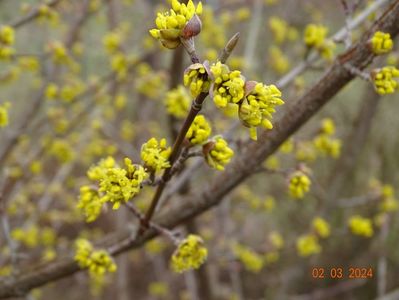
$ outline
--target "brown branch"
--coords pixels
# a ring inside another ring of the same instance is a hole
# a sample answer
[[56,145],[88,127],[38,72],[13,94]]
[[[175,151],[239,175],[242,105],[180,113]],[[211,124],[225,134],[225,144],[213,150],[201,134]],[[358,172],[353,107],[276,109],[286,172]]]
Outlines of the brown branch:
[[[212,207],[220,203],[224,196],[250,175],[255,166],[272,154],[288,137],[296,131],[347,84],[353,79],[353,75],[349,74],[341,65],[345,62],[349,62],[360,69],[365,68],[372,61],[374,56],[366,46],[367,40],[377,29],[389,33],[394,37],[399,33],[399,0],[395,0],[385,13],[381,17],[363,36],[360,41],[339,58],[335,62],[316,84],[289,109],[282,116],[275,124],[275,128],[262,134],[257,143],[250,141],[242,154],[221,174],[212,181],[207,188],[202,188],[204,192],[196,192],[185,197],[170,207],[167,211],[155,218],[154,222],[165,228],[172,228],[202,213]],[[32,289],[70,275],[80,270],[72,258],[60,258],[54,262],[46,264],[30,272],[26,272],[14,280],[3,281],[0,285],[0,300],[25,293]],[[102,248],[112,245],[111,254],[116,255],[128,250],[139,247],[157,234],[155,230],[149,229],[132,241],[131,237],[132,233],[128,231],[119,232],[107,237],[102,243]]]
[[380,96],[376,94],[370,83],[369,85],[365,90],[363,95],[364,101],[363,101],[353,128],[351,132],[345,140],[342,153],[331,174],[329,182],[328,197],[332,200],[343,194],[341,190],[345,190],[345,186],[348,178],[350,177],[367,140],[374,117],[377,111],[377,108],[380,101]]
[[[172,173],[173,166],[178,158],[186,135],[192,123],[197,115],[200,111],[203,103],[209,93],[207,92],[201,92],[197,97],[192,103],[190,110],[180,130],[172,148],[171,154],[169,159],[171,167],[165,170],[161,182],[158,186],[142,224],[138,232],[138,236],[142,234],[148,226],[148,223],[151,219],[160,200],[165,187],[167,183],[171,178],[173,174]],[[224,64],[237,44],[239,37],[239,33],[236,33],[229,41],[222,52],[219,60]],[[195,63],[195,59],[193,59],[193,63]],[[205,77],[204,80],[208,80]],[[183,45],[186,47],[188,45]]]

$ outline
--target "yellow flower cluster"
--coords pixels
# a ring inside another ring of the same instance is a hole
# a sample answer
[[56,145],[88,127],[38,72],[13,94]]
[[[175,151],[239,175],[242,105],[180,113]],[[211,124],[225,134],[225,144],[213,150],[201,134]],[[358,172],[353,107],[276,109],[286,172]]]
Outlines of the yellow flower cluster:
[[274,231],[269,234],[269,239],[273,247],[278,250],[282,249],[284,245],[284,240],[280,233]]
[[230,103],[236,104],[243,99],[245,92],[245,80],[240,71],[230,71],[227,65],[217,62],[216,64],[212,65],[210,69],[213,77],[213,87],[210,92],[212,97],[215,104],[218,108],[224,108]]
[[6,60],[10,58],[15,52],[14,48],[12,47],[15,41],[15,32],[13,28],[9,26],[1,26],[0,29],[0,60],[2,59]]
[[53,41],[47,45],[47,50],[51,55],[53,62],[57,64],[63,64],[65,65],[70,63],[71,59],[67,50],[62,42],[58,41]]
[[382,186],[381,191],[381,199],[382,201],[380,205],[380,210],[387,213],[389,212],[393,212],[398,210],[399,206],[398,200],[396,200],[394,194],[394,190],[392,186],[387,184]]
[[251,138],[255,140],[257,139],[256,127],[261,126],[267,129],[273,128],[271,121],[272,115],[275,111],[275,106],[284,104],[284,102],[281,98],[281,93],[279,89],[274,85],[266,85],[262,83],[258,83],[254,82],[254,88],[250,89],[248,94],[240,105],[239,116],[244,125],[250,128]]
[[124,37],[121,30],[115,30],[109,32],[103,37],[102,42],[108,54],[114,54],[119,51],[123,41]]
[[203,115],[197,115],[195,118],[186,135],[186,137],[189,141],[191,145],[200,145],[206,142],[212,131],[212,129],[209,123]]
[[393,42],[389,33],[385,33],[380,31],[377,31],[373,36],[370,41],[371,48],[374,54],[380,55],[383,54],[387,53],[391,51],[393,47]]
[[260,272],[264,265],[264,261],[263,256],[260,255],[251,249],[243,245],[238,244],[234,244],[233,251],[237,257],[242,263],[247,270],[256,273]]
[[170,167],[170,164],[168,159],[171,152],[171,148],[167,146],[166,140],[162,139],[158,142],[156,138],[152,138],[142,145],[141,152],[141,159],[143,160],[145,167],[149,169],[152,172],[157,172]]
[[313,24],[308,24],[305,29],[304,34],[304,41],[307,46],[310,47],[318,48],[318,47],[322,46],[325,41],[328,30],[325,26]]
[[335,48],[335,43],[331,40],[325,39],[328,32],[328,28],[322,25],[310,24],[306,26],[304,34],[304,41],[306,45],[310,48],[314,48],[319,52],[321,56],[327,60],[331,60],[333,57],[333,52]]
[[296,242],[296,247],[299,255],[305,257],[320,253],[322,249],[321,245],[319,244],[317,236],[310,234],[306,235],[304,235],[299,237]]
[[235,152],[229,147],[227,142],[221,137],[217,136],[214,141],[212,141],[204,145],[204,151],[206,154],[205,158],[209,166],[215,169],[220,171],[224,170],[225,165],[229,163]]
[[105,198],[100,196],[97,190],[90,186],[85,185],[80,188],[80,194],[79,201],[77,205],[78,209],[82,210],[86,218],[86,222],[92,222],[96,220],[100,214],[102,207],[105,202]]
[[113,209],[118,209],[122,203],[128,201],[139,193],[141,188],[142,183],[148,176],[143,167],[139,165],[134,165],[130,159],[124,158],[125,168],[118,167],[112,157],[107,158],[102,160],[97,165],[90,168],[87,174],[89,179],[93,181],[97,181],[100,184],[98,190],[94,187],[87,185],[81,187],[80,192],[80,197],[77,206],[85,214],[87,222],[91,222],[97,219],[101,211],[103,204],[107,202],[113,203]]
[[113,273],[118,269],[114,261],[107,251],[101,249],[99,250],[95,249],[89,241],[85,239],[78,239],[75,244],[76,248],[74,259],[78,264],[80,268],[84,269],[88,269],[90,276],[103,276],[107,272]]
[[271,46],[270,48],[269,46],[269,61],[271,66],[277,73],[281,75],[287,72],[290,67],[290,63],[287,56],[283,53],[279,47],[275,46]]
[[197,97],[200,93],[204,92],[208,92],[210,86],[210,82],[208,79],[208,75],[207,75],[205,67],[201,64],[197,63],[192,65],[188,68],[186,70],[184,74],[184,85],[189,88],[190,92],[193,97]]
[[65,163],[72,161],[75,156],[75,153],[73,148],[68,141],[67,141],[63,139],[54,139],[51,143],[51,144],[48,150],[48,153],[53,156],[57,158],[60,162]]
[[399,70],[395,67],[391,66],[387,66],[377,70],[373,71],[371,76],[373,80],[374,86],[375,89],[377,93],[381,95],[390,94],[394,93],[398,88],[398,83],[396,79],[397,78],[399,78]]
[[[202,11],[202,4],[203,3],[199,2],[196,8],[192,0],[189,0],[187,4],[181,3],[177,0],[172,0],[171,5],[172,7],[169,12],[162,13],[158,13],[155,22],[157,29],[150,29],[150,34],[155,38],[161,41],[162,45],[167,48],[172,49],[176,48],[181,44],[180,39],[187,24],[195,15],[201,15]],[[195,35],[199,33],[199,31],[194,34]]]
[[362,217],[358,215],[355,215],[350,218],[348,222],[349,227],[353,234],[365,237],[371,237],[373,234],[373,229],[372,222],[370,219]]
[[315,217],[312,222],[312,226],[315,231],[319,237],[324,238],[328,238],[326,237],[330,236],[330,226],[327,221],[320,217]]
[[151,282],[148,287],[148,292],[151,296],[159,298],[166,298],[169,292],[169,288],[167,284],[164,282],[158,281],[156,282]]
[[335,125],[333,120],[329,118],[324,118],[321,123],[320,133],[313,139],[313,144],[318,152],[322,155],[329,156],[335,158],[339,157],[341,148],[341,140],[332,137],[335,132]]
[[183,118],[186,116],[189,109],[190,102],[190,98],[189,95],[186,90],[183,86],[179,85],[178,87],[167,92],[165,98],[164,102],[166,106],[167,110],[168,113],[177,118]]
[[104,193],[106,201],[109,201],[113,203],[113,209],[118,209],[122,203],[128,201],[140,192],[141,187],[141,183],[147,178],[147,174],[142,166],[138,165],[134,165],[130,159],[126,158],[124,161],[125,165],[125,169],[120,168],[116,167],[108,169],[104,177],[100,180],[99,191]]
[[295,171],[295,172],[291,174],[289,181],[289,193],[293,198],[302,199],[305,195],[310,189],[311,181],[310,179],[304,172],[300,171]]
[[180,273],[192,269],[198,269],[205,261],[207,257],[208,251],[204,246],[204,242],[200,236],[189,234],[185,239],[180,242],[172,256],[171,261],[171,266],[174,271]]
[[162,71],[158,71],[152,70],[149,64],[143,63],[137,67],[138,72],[136,82],[136,88],[138,92],[142,94],[151,99],[156,99],[160,98],[163,93],[165,89],[165,75]]
[[38,8],[38,14],[39,12],[38,21],[41,22],[48,22],[52,25],[55,26],[58,24],[59,20],[59,15],[56,10],[53,9],[47,5],[43,4]]
[[272,33],[274,41],[279,45],[283,43],[287,40],[292,40],[290,41],[297,39],[298,35],[298,34],[297,30],[293,27],[289,26],[286,21],[278,17],[274,16],[272,16],[269,20],[268,25]]
[[8,125],[9,121],[8,112],[9,106],[10,108],[10,103],[8,102],[6,102],[0,105],[0,127],[4,127]]

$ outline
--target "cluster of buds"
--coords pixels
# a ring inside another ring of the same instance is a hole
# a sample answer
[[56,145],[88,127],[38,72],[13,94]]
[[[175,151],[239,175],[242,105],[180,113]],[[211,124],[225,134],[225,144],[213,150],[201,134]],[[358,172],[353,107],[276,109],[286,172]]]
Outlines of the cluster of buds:
[[200,19],[198,17],[202,12],[202,4],[200,1],[196,8],[193,1],[189,0],[187,4],[181,3],[177,0],[172,0],[171,4],[172,6],[169,12],[162,13],[158,13],[157,17],[155,21],[157,28],[150,30],[150,34],[161,42],[163,46],[169,49],[175,49],[182,43],[182,39],[189,39],[199,34],[202,26]]
[[275,107],[283,104],[284,102],[281,98],[281,91],[274,85],[266,85],[262,83],[254,81],[247,81],[240,71],[236,70],[231,71],[227,65],[223,64],[219,61],[211,65],[206,61],[202,64],[197,63],[190,66],[185,73],[185,85],[188,85],[193,95],[197,95],[205,90],[201,89],[209,84],[203,84],[202,76],[210,81],[209,92],[210,96],[216,107],[223,109],[232,106],[236,106],[239,118],[244,126],[249,127],[251,139],[257,140],[257,127],[261,126],[270,130],[273,126],[271,122],[272,115],[275,111]]
[[396,68],[391,66],[387,66],[380,69],[373,70],[371,73],[371,78],[373,81],[376,92],[381,95],[390,94],[394,93],[398,88],[398,83],[397,78],[399,78],[399,70]]

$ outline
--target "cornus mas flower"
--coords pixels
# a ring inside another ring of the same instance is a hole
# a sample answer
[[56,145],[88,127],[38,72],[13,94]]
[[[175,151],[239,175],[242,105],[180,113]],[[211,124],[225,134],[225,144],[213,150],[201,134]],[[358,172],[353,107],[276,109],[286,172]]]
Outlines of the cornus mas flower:
[[332,40],[327,40],[326,37],[328,31],[327,27],[320,25],[313,24],[309,24],[305,29],[304,36],[304,41],[307,47],[316,49],[324,59],[329,60],[333,59],[334,50],[336,46]]
[[389,33],[385,33],[380,31],[377,31],[370,40],[369,44],[371,47],[372,52],[377,55],[379,55],[387,53],[391,51],[393,47],[393,42]]
[[245,126],[250,128],[250,134],[252,139],[256,140],[257,138],[256,127],[261,126],[267,129],[273,128],[271,121],[272,115],[275,111],[275,106],[284,104],[284,102],[281,98],[281,91],[274,85],[266,85],[265,84],[252,81],[247,82],[245,87],[246,91],[246,95],[243,101],[239,105],[239,116],[241,121]]
[[180,242],[172,256],[171,261],[171,266],[174,271],[180,273],[192,269],[198,269],[205,261],[207,257],[208,252],[204,245],[202,238],[196,235],[189,234],[185,239]]
[[105,173],[104,176],[100,181],[99,187],[99,191],[105,194],[105,201],[110,201],[113,205],[113,209],[117,209],[120,207],[121,203],[129,201],[133,197],[138,194],[141,188],[141,183],[146,179],[148,175],[145,171],[143,167],[139,165],[133,165],[130,159],[125,158],[125,169],[120,168],[116,167],[108,169]]
[[14,53],[15,51],[11,46],[14,44],[15,40],[15,33],[13,28],[9,26],[1,26],[0,29],[0,59],[8,60]]
[[333,158],[338,158],[340,154],[342,142],[338,139],[332,138],[332,137],[326,134],[321,134],[317,136],[316,136],[313,141],[315,147],[320,153],[321,154],[326,156],[330,156]]
[[177,118],[183,118],[186,116],[189,109],[190,102],[190,98],[188,93],[184,87],[180,85],[175,89],[173,89],[167,92],[166,95],[164,102],[166,106],[168,113]]
[[310,179],[304,172],[300,171],[295,171],[295,172],[291,174],[289,181],[289,193],[293,198],[302,199],[306,193],[310,190],[311,181]]
[[4,45],[9,46],[13,45],[15,40],[15,33],[13,28],[9,26],[1,26],[0,29],[0,44]]
[[81,210],[84,214],[86,218],[86,222],[92,222],[96,220],[100,214],[103,204],[106,202],[104,198],[101,198],[97,190],[90,186],[85,185],[80,188],[80,194],[79,201],[76,207]]
[[203,146],[203,150],[207,164],[211,167],[217,170],[223,171],[225,166],[229,163],[231,159],[235,152],[230,148],[229,148],[228,144],[222,137],[218,136],[219,137],[215,137],[215,140],[208,143]]
[[198,34],[201,29],[201,23],[197,15],[201,15],[202,11],[202,4],[200,1],[196,8],[192,0],[189,0],[187,4],[181,3],[177,0],[172,0],[171,3],[172,7],[169,12],[162,13],[158,13],[155,22],[157,29],[150,29],[150,34],[155,38],[161,41],[162,45],[167,48],[173,49],[179,46],[181,42],[179,38],[189,38]]
[[394,93],[398,88],[398,82],[396,78],[399,78],[399,71],[397,68],[390,66],[384,68],[375,70],[371,73],[371,77],[373,81],[376,92],[381,95],[390,94]]
[[0,105],[0,128],[3,127],[7,126],[9,122],[8,114],[8,110],[10,106],[9,102],[3,103],[5,104]]
[[152,172],[156,172],[170,167],[170,164],[168,160],[169,156],[171,152],[171,148],[169,146],[167,149],[166,140],[162,139],[158,142],[155,138],[151,138],[148,142],[142,145],[141,152],[141,158],[144,163],[146,168],[147,168]]
[[320,129],[322,133],[324,133],[328,135],[333,135],[335,132],[335,125],[334,121],[330,118],[324,118],[321,122],[321,129]]
[[207,140],[210,135],[212,131],[211,127],[206,119],[203,115],[197,115],[195,118],[186,135],[186,137],[192,145],[198,145],[202,144]]
[[234,253],[242,263],[247,270],[256,273],[260,272],[264,265],[264,262],[263,257],[249,248],[245,246],[239,244],[235,244],[233,248]]
[[309,47],[314,47],[316,48],[322,46],[322,45],[325,41],[326,36],[328,32],[328,30],[325,26],[313,24],[310,24],[306,26],[304,33],[304,40],[305,44]]
[[314,229],[318,236],[322,237],[320,238],[325,238],[329,236],[330,234],[330,225],[324,219],[320,217],[317,217],[313,219],[312,224],[312,228]]
[[361,217],[362,216],[356,215],[350,218],[348,222],[348,225],[353,234],[365,237],[370,237],[373,235],[373,231],[372,222],[370,219]]
[[212,85],[210,89],[210,95],[213,100],[215,104],[218,108],[224,108],[230,103],[236,104],[242,100],[244,96],[245,92],[244,85],[245,87],[245,80],[240,71],[230,71],[227,65],[218,62],[210,67],[211,74],[213,81]]
[[210,82],[204,65],[199,63],[195,63],[188,67],[184,73],[184,85],[189,88],[190,92],[193,97],[197,97],[200,93],[204,92],[208,92],[210,86]]
[[80,192],[80,197],[77,206],[85,214],[87,222],[91,222],[97,219],[101,211],[103,204],[107,202],[113,203],[113,209],[118,209],[122,203],[128,201],[140,192],[142,182],[148,177],[148,175],[142,166],[132,164],[131,160],[127,158],[124,159],[125,168],[118,167],[112,157],[109,157],[100,161],[99,164],[90,168],[87,175],[90,180],[97,181],[99,185],[98,189],[94,186],[90,186],[86,185],[81,187]]
[[114,261],[107,251],[103,250],[95,250],[91,243],[84,239],[78,239],[75,244],[76,250],[74,259],[78,264],[80,268],[88,269],[90,276],[94,276],[103,275],[107,272],[116,272],[117,267]]
[[320,245],[316,236],[311,234],[301,236],[297,239],[296,246],[299,255],[305,257],[316,254],[320,253],[322,249]]

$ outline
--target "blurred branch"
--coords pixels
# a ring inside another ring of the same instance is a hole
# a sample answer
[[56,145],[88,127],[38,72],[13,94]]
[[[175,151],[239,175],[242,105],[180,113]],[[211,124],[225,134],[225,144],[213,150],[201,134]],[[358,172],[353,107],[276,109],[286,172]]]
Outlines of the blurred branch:
[[[374,56],[366,46],[368,39],[377,29],[389,33],[394,37],[399,33],[399,0],[395,0],[385,13],[371,27],[352,48],[335,60],[334,64],[324,74],[303,96],[276,121],[274,129],[270,131],[266,131],[261,134],[257,142],[248,142],[241,155],[235,159],[225,171],[210,182],[208,186],[201,185],[200,190],[188,195],[173,205],[167,210],[154,219],[155,223],[165,228],[172,228],[206,211],[212,207],[219,204],[225,195],[251,175],[253,169],[275,151],[288,137],[299,129],[304,124],[325,104],[332,98],[347,84],[355,78],[342,67],[343,63],[348,62],[362,70],[373,61]],[[5,298],[23,294],[34,288],[73,274],[81,270],[71,257],[61,258],[37,268],[30,272],[25,272],[15,279],[7,279],[0,283],[0,298]],[[132,240],[132,232],[128,230],[110,235],[101,243],[102,248],[112,246],[108,249],[113,256],[128,250],[142,246],[147,241],[157,235],[156,230],[150,228],[136,238]],[[348,285],[363,283],[359,280],[348,283]]]
[[[25,16],[17,20],[12,22],[9,24],[11,27],[18,28],[34,20],[38,17],[40,16],[40,7],[38,7],[34,9]],[[62,0],[51,0],[53,1],[49,1],[46,5],[49,7],[54,7],[59,4]]]
[[[345,36],[348,27],[350,31],[356,28],[364,22],[369,16],[369,15],[373,13],[381,7],[389,2],[389,0],[378,0],[374,2],[363,11],[346,26],[342,28],[330,38],[334,40],[342,40]],[[277,82],[276,85],[280,88],[284,87],[305,71],[309,66],[314,64],[319,57],[319,55],[315,52],[309,55],[309,56],[305,62],[302,62],[295,67]]]

